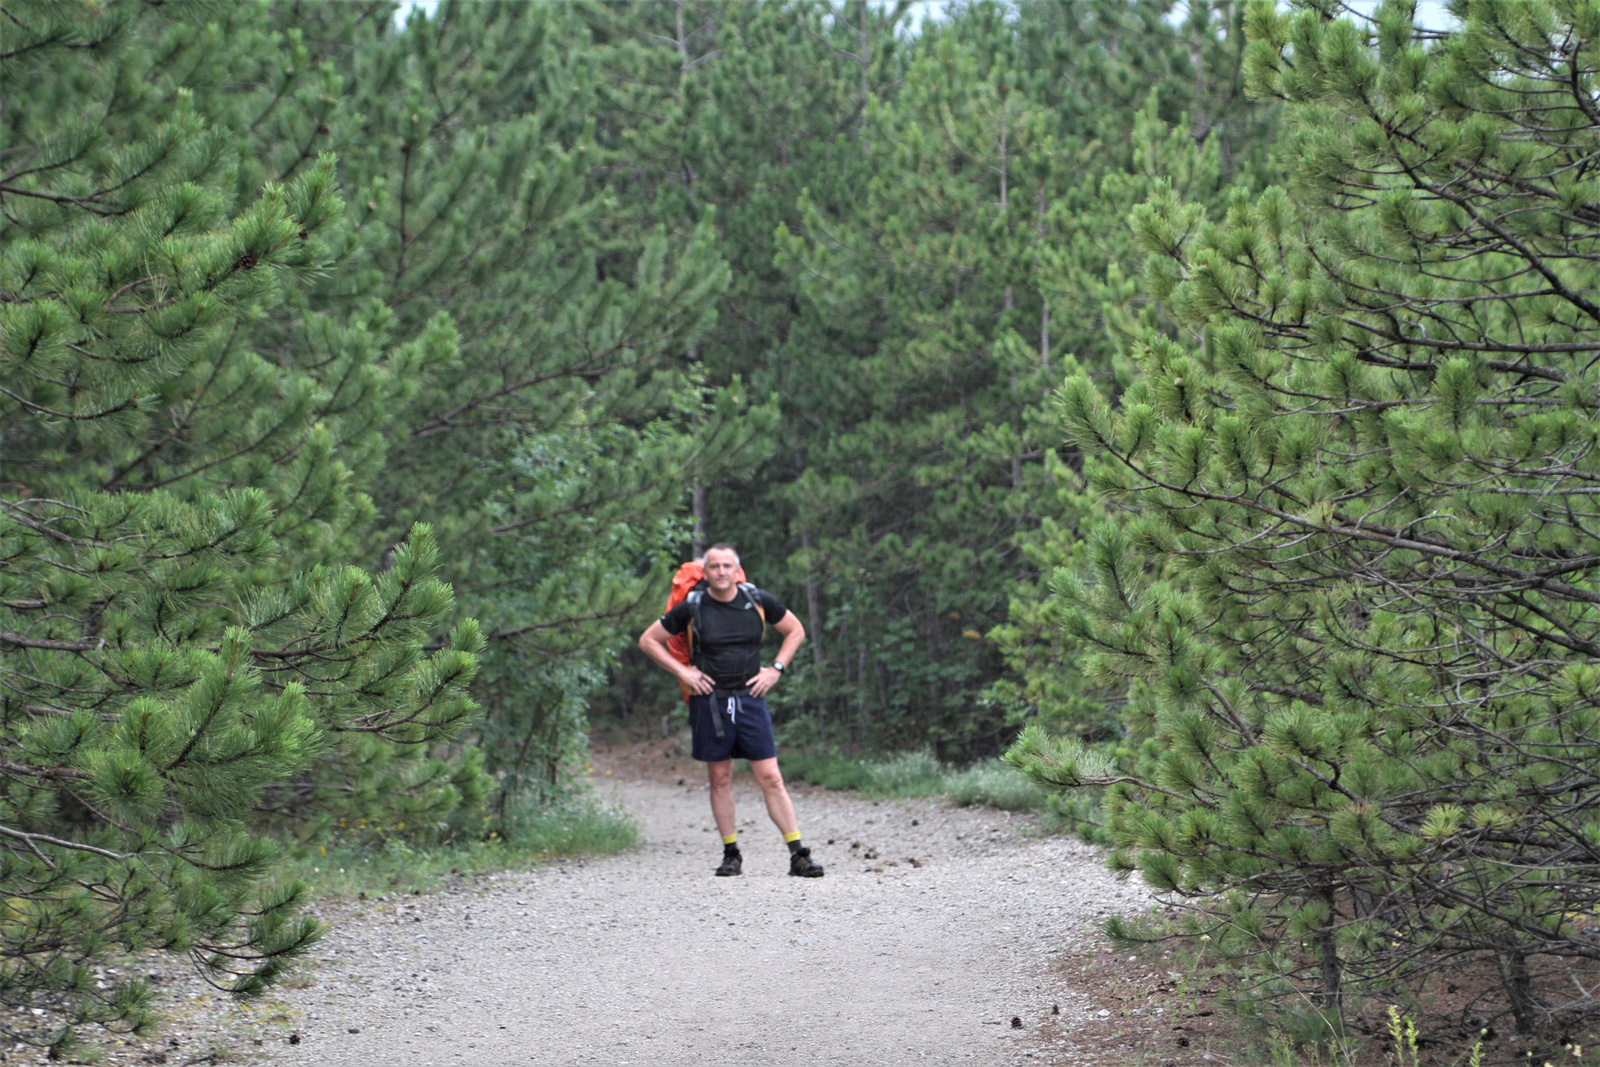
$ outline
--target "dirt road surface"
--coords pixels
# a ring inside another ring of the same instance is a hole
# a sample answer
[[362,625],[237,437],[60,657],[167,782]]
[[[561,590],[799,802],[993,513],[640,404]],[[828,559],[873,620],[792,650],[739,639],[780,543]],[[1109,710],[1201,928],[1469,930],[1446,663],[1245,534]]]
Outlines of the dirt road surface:
[[[239,1063],[408,1067],[544,1065],[694,1065],[1122,1064],[1134,1029],[1166,1034],[1175,1016],[1082,978],[1091,964],[1144,972],[1145,963],[1113,956],[1099,931],[1108,914],[1143,912],[1151,902],[1137,882],[1112,878],[1097,851],[1059,836],[1040,834],[1033,818],[927,800],[881,801],[803,787],[793,789],[805,838],[828,871],[821,880],[788,877],[787,852],[748,775],[735,777],[745,875],[713,878],[720,854],[701,770],[657,743],[598,758],[597,788],[639,817],[645,843],[629,853],[483,877],[431,894],[320,905],[331,930],[302,976],[254,1006],[236,1006],[198,986],[165,985],[171,1023],[158,1037],[111,1048],[107,1063]],[[1182,1064],[1202,1059],[1199,1042],[1183,1049]],[[1170,1033],[1159,1041],[1163,1058],[1174,1044]]]
[[736,781],[746,874],[737,878],[711,877],[721,846],[710,825],[706,788],[685,761],[683,787],[658,775],[600,785],[642,820],[645,844],[633,853],[502,877],[479,893],[440,894],[337,922],[322,951],[321,979],[294,998],[300,1044],[277,1044],[276,1061],[287,1064],[350,1064],[383,1060],[398,1066],[558,1064],[979,1064],[1051,1062],[1058,1047],[1038,1033],[1054,1012],[1083,1012],[1050,964],[1068,941],[1091,939],[1110,910],[1145,908],[1144,891],[1105,872],[1097,853],[1059,837],[1024,835],[1018,817],[927,802],[880,802],[820,791],[797,791],[802,829],[828,874],[820,880],[788,877],[786,850],[748,776]]

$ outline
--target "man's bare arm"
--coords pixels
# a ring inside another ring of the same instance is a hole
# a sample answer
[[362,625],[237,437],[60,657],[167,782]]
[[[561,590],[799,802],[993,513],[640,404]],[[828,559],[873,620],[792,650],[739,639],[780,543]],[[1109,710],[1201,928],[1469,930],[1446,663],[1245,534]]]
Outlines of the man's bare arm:
[[[772,626],[784,639],[775,660],[788,666],[805,637],[804,626],[793,612],[788,612]],[[781,672],[771,667],[760,668],[755,677],[751,678],[747,683],[753,696],[761,697],[771,690],[781,676]]]
[[683,664],[674,657],[667,646],[671,636],[657,619],[639,638],[638,645],[642,651],[664,669],[680,679],[695,693],[708,694],[713,691],[714,685],[711,679],[692,665]]

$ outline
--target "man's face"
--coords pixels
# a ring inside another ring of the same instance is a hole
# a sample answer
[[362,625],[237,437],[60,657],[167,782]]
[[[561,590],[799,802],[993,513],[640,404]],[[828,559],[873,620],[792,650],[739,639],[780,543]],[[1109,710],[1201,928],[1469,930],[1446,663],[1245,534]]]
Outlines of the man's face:
[[736,573],[739,566],[738,560],[733,552],[721,549],[715,549],[708,552],[704,564],[704,571],[709,587],[723,593],[736,585]]

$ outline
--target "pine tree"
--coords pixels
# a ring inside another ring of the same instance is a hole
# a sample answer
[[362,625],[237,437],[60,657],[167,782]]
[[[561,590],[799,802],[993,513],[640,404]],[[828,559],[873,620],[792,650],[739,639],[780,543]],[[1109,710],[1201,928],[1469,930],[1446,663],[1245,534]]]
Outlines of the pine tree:
[[[1160,117],[1159,101],[1153,93],[1136,118],[1127,139],[1132,158],[1071,197],[1072,239],[1040,250],[1041,288],[1063,312],[1095,304],[1097,313],[1072,316],[1063,365],[1087,371],[1120,391],[1141,378],[1139,366],[1119,351],[1144,330],[1172,331],[1174,324],[1159,303],[1147,299],[1136,282],[1144,254],[1127,222],[1130,212],[1157,190],[1212,207],[1224,206],[1230,190],[1263,186],[1261,170],[1223,174],[1220,137],[1197,146],[1185,121],[1172,126]],[[1089,683],[1080,667],[1081,648],[1062,637],[1062,601],[1045,593],[1051,574],[1078,566],[1085,531],[1116,519],[1081,481],[1081,453],[1069,452],[1041,496],[1039,524],[1016,539],[1037,579],[1015,583],[1006,621],[987,632],[1005,656],[1011,672],[990,684],[987,697],[1012,709],[1012,721],[1034,722],[1052,731],[1103,742],[1118,737],[1122,692]],[[1053,405],[1040,402],[1041,435],[1055,427]]]
[[362,337],[360,318],[323,331],[318,368],[363,388],[341,391],[291,359],[275,360],[247,343],[254,327],[283,310],[287,294],[336,265],[327,243],[341,224],[332,161],[320,158],[244,199],[237,137],[207,122],[185,77],[208,66],[226,46],[247,62],[278,42],[257,23],[228,38],[200,20],[206,6],[21,3],[0,28],[0,159],[0,369],[0,561],[0,777],[0,890],[6,897],[0,1003],[44,1009],[32,1029],[5,1022],[7,1036],[65,1053],[83,1025],[148,1026],[150,993],[137,981],[98,983],[92,967],[110,952],[155,949],[191,954],[211,980],[241,996],[257,993],[318,936],[318,924],[296,916],[306,887],[264,882],[276,849],[251,828],[271,792],[305,770],[340,732],[417,749],[447,738],[468,718],[479,637],[470,622],[439,638],[454,609],[429,529],[417,525],[381,576],[347,565],[352,536],[373,514],[352,473],[381,461],[381,440],[363,431],[402,390]]
[[[655,603],[687,484],[760,458],[774,413],[749,403],[739,381],[714,390],[682,355],[706,327],[713,302],[728,280],[707,214],[676,233],[618,221],[591,174],[612,162],[594,135],[606,48],[593,42],[589,11],[567,5],[446,2],[430,17],[413,13],[402,32],[354,7],[303,28],[282,13],[285,34],[313,56],[326,55],[331,89],[278,88],[266,70],[252,109],[280,128],[265,136],[254,117],[247,123],[267,175],[295,164],[306,132],[321,124],[342,144],[338,172],[352,203],[345,233],[350,268],[305,291],[293,314],[269,325],[274,346],[312,349],[323,322],[384,308],[369,328],[378,345],[416,353],[403,368],[408,393],[387,412],[385,464],[369,477],[381,529],[367,548],[374,562],[418,520],[433,524],[463,614],[481,619],[488,644],[476,693],[485,708],[473,745],[500,779],[502,799],[525,788],[558,789],[581,758],[587,701],[624,636]],[[394,823],[406,813],[350,810],[344,815]],[[328,781],[349,797],[353,782],[337,776]],[[335,797],[312,796],[324,818]]]
[[[686,500],[702,548],[708,536],[731,539],[749,560],[752,579],[777,593],[813,621],[821,616],[821,578],[789,554],[803,555],[815,531],[774,488],[805,469],[805,442],[798,439],[795,405],[807,405],[807,371],[780,347],[800,312],[793,282],[774,262],[777,229],[799,224],[797,202],[807,186],[825,184],[845,203],[867,182],[869,171],[860,145],[870,99],[898,76],[897,11],[872,5],[814,3],[735,5],[686,1],[608,5],[595,33],[610,49],[596,132],[607,162],[603,185],[615,196],[614,227],[659,225],[684,234],[714,205],[718,248],[733,270],[729,287],[719,296],[716,318],[685,354],[713,383],[748,382],[752,397],[778,396],[790,411],[760,471],[701,469]],[[647,693],[651,702],[676,701],[675,690],[652,665],[632,656],[619,673],[619,696],[630,709]],[[813,626],[806,650],[818,665],[828,662],[826,635]],[[800,697],[807,684],[803,670],[786,682],[786,692]],[[697,536],[691,531],[679,551],[692,552]],[[779,707],[780,716],[796,705],[790,698]]]
[[[1056,448],[1050,397],[1067,357],[1110,371],[1112,345],[1099,308],[1116,302],[1116,263],[1131,246],[1120,214],[1135,203],[1144,171],[1171,158],[1209,192],[1218,184],[1228,124],[1217,122],[1197,148],[1188,129],[1170,135],[1147,87],[1126,111],[1105,108],[1094,82],[1128,85],[1130,66],[1115,59],[1120,46],[1142,66],[1189,54],[1171,28],[1151,11],[1114,5],[1024,5],[1015,13],[993,4],[971,4],[925,32],[891,99],[874,108],[866,186],[805,197],[803,218],[782,239],[779,262],[790,272],[802,312],[782,348],[795,444],[812,450],[808,468],[782,490],[793,521],[819,523],[807,566],[828,568],[820,632],[841,659],[808,697],[830,718],[848,717],[855,740],[894,745],[930,744],[946,759],[977,756],[1000,746],[1020,720],[1040,714],[1081,718],[1086,729],[1105,729],[1081,698],[1047,689],[1049,645],[1019,607],[1020,626],[1006,626],[1012,603],[1033,600],[1040,530],[1073,530],[1088,505],[1074,490],[1067,451]],[[1001,683],[1007,662],[1032,673],[1021,685]],[[1189,149],[1161,153],[1173,137]],[[1227,54],[1237,66],[1240,41]]]
[[1090,483],[1135,516],[1095,530],[1085,572],[1056,579],[1067,627],[1102,678],[1127,685],[1126,742],[1106,759],[1031,731],[1011,756],[1037,778],[1069,788],[1100,784],[1117,864],[1193,904],[1196,928],[1251,975],[1234,998],[1251,1011],[1314,1012],[1300,1034],[1332,1036],[1373,997],[1403,996],[1425,1017],[1446,982],[1480,982],[1499,992],[1491,1019],[1510,1016],[1517,1032],[1549,1040],[1593,1020],[1593,998],[1572,998],[1568,978],[1600,951],[1588,920],[1600,894],[1599,797],[1592,772],[1600,738],[1592,580],[1599,555],[1589,512],[1595,469],[1594,189],[1586,173],[1600,139],[1588,89],[1597,68],[1593,12],[1562,3],[1462,4],[1463,26],[1446,36],[1415,30],[1410,3],[1384,3],[1367,23],[1332,19],[1317,4],[1291,16],[1264,2],[1250,9],[1250,85],[1292,109],[1282,156],[1291,186],[1235,198],[1224,214],[1159,193],[1136,216],[1150,290],[1185,327],[1182,337],[1145,329],[1131,347],[1144,375],[1113,403],[1084,375],[1067,383],[1062,404],[1074,440],[1091,453]]

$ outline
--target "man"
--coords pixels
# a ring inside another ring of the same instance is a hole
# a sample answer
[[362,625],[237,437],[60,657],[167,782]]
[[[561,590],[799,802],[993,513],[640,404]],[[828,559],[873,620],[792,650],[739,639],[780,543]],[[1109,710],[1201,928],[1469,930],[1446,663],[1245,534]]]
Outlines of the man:
[[[739,557],[730,545],[719,543],[707,550],[703,566],[707,589],[680,602],[647,629],[638,642],[643,652],[682,681],[689,690],[693,759],[707,763],[713,816],[724,845],[723,861],[714,873],[719,876],[740,875],[743,861],[737,843],[731,760],[744,757],[765,797],[767,810],[791,851],[790,875],[820,878],[825,872],[802,843],[794,808],[778,768],[771,718],[763,697],[778,682],[804,638],[803,624],[772,595],[738,583]],[[760,667],[760,648],[764,630],[763,618],[782,636],[782,645],[771,667]],[[683,665],[668,649],[669,638],[691,627],[692,663]]]

